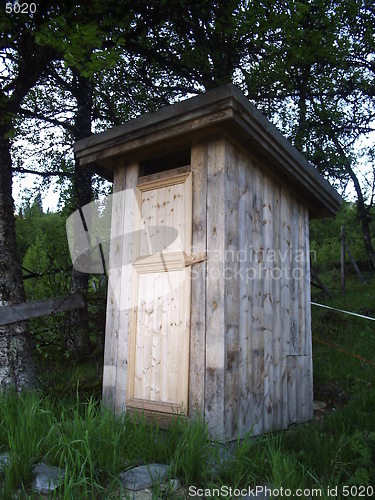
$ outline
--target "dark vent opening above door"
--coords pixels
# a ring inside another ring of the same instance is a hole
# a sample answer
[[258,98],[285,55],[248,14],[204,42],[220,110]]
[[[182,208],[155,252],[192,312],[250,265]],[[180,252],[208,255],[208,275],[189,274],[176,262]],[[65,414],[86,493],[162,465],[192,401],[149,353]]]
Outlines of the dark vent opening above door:
[[140,163],[140,176],[145,176],[153,174],[159,172],[185,166],[190,164],[190,157],[191,153],[190,148],[177,151],[142,161]]

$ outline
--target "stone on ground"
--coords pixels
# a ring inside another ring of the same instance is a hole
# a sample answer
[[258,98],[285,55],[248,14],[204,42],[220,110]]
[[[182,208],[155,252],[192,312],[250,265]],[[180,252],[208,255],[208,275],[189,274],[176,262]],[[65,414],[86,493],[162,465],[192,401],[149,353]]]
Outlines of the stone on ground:
[[162,482],[166,479],[170,465],[164,464],[149,464],[134,468],[124,472],[120,473],[119,477],[120,481],[124,488],[135,491],[152,487],[155,482]]
[[0,454],[0,475],[2,475],[4,471],[5,468],[10,465],[11,461],[10,454],[9,452],[4,452]]
[[47,494],[53,491],[61,484],[64,479],[65,472],[61,469],[57,467],[51,466],[44,463],[39,463],[33,468],[34,479],[32,489],[33,487],[33,491],[42,494]]
[[172,478],[163,483],[160,488],[162,492],[164,492],[168,494],[172,494],[177,492],[181,487],[180,481],[176,478]]

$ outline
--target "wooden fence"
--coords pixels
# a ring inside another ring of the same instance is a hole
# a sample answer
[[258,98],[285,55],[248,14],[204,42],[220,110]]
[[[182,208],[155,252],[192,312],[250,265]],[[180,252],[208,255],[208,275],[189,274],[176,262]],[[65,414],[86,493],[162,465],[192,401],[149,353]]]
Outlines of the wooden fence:
[[79,309],[85,307],[85,300],[81,294],[68,295],[70,296],[52,298],[41,300],[23,303],[8,305],[4,305],[0,307],[0,326],[43,316],[55,313]]

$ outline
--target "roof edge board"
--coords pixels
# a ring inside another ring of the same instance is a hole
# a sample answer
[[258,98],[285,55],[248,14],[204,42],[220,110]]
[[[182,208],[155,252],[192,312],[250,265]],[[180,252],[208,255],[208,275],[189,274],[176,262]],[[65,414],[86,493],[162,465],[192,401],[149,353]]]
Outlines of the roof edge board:
[[[249,137],[256,142],[258,146],[274,159],[290,175],[295,179],[310,192],[312,192],[314,198],[316,198],[325,205],[330,204],[336,212],[341,204],[341,198],[336,191],[324,177],[296,150],[300,158],[295,158],[294,151],[289,150],[294,147],[286,140],[291,147],[285,148],[283,144],[269,140],[269,134],[259,134],[259,129],[254,127],[252,122],[243,121],[243,116],[238,116],[237,121],[240,127],[244,129]],[[334,201],[331,204],[330,200]]]
[[[170,130],[172,133],[168,137],[170,138],[179,136],[183,133],[188,133],[189,130],[180,131],[183,126],[188,127],[189,123],[194,124],[197,120],[201,121],[211,116],[217,115],[217,119],[211,121],[212,124],[229,119],[228,113],[234,111],[230,106],[226,106],[221,109],[217,109],[216,111],[208,110],[196,116],[187,116],[184,120],[177,124],[174,122],[164,122],[162,127],[145,129],[140,133],[129,133],[123,141],[113,141],[82,150],[76,154],[77,158],[81,159],[87,156],[98,154],[102,158],[108,158],[112,156],[117,156],[119,152],[111,153],[111,150],[124,146],[124,152],[127,152],[126,144],[130,144],[135,141],[144,139],[146,143],[138,147],[147,146],[159,140],[154,137],[158,134],[167,134]],[[201,128],[203,129],[208,127],[209,123],[198,125],[193,128],[197,129]],[[177,129],[177,133],[173,134],[173,130],[173,129]],[[149,139],[147,144],[148,137]]]
[[[242,135],[242,140],[255,142],[258,148],[280,166],[280,175],[284,173],[314,200],[326,208],[330,213],[335,214],[341,205],[341,198],[333,187],[281,133],[234,85],[230,84],[166,107],[154,113],[143,115],[102,133],[93,135],[74,144],[75,154],[82,164],[99,163],[121,155],[134,154],[138,150],[175,137],[187,136],[194,131],[206,129],[235,121]],[[233,131],[229,128],[227,132],[233,136]],[[106,166],[108,172],[112,167]],[[210,115],[212,120],[207,120]]]
[[174,120],[181,116],[186,115],[187,112],[198,112],[214,104],[218,104],[228,98],[233,96],[233,87],[232,83],[224,86],[198,95],[194,97],[167,106],[153,113],[143,114],[130,120],[123,124],[102,132],[77,141],[74,145],[74,150],[77,156],[82,150],[89,149],[94,146],[104,145],[111,140],[117,139],[123,136],[129,132],[145,131],[153,126]]

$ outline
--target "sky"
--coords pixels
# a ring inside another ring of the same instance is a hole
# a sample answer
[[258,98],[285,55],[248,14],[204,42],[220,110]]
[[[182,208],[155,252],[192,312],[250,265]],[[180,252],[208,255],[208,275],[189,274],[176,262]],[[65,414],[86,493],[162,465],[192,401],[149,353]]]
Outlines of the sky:
[[[35,189],[37,183],[41,180],[41,176],[26,174],[22,176],[16,175],[13,178],[12,192],[15,205],[16,212],[28,198],[25,190]],[[58,207],[59,196],[58,192],[54,191],[56,187],[56,183],[52,181],[48,189],[42,193],[42,204],[44,213],[48,211],[53,212],[57,211]]]

